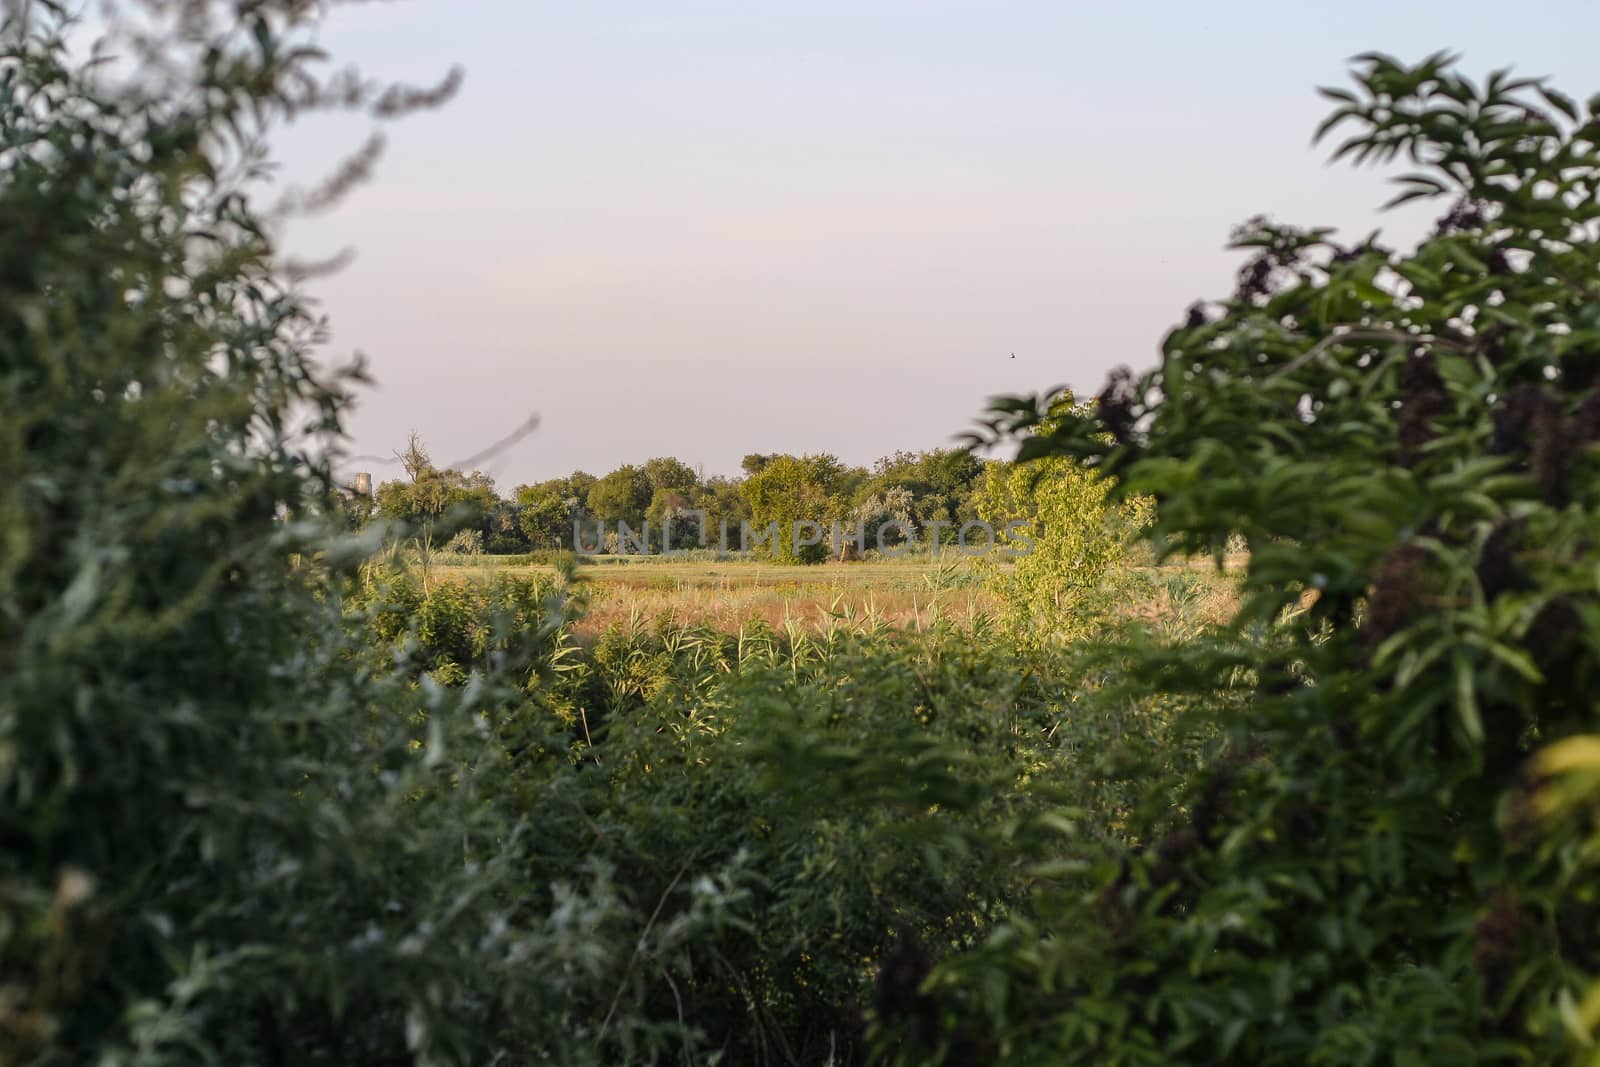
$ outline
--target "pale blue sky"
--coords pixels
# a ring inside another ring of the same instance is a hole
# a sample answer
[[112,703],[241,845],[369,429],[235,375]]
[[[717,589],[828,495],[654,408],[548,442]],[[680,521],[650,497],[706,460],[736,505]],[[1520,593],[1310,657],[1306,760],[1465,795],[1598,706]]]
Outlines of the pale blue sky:
[[[537,410],[543,428],[489,465],[502,486],[671,453],[712,473],[734,473],[744,452],[829,451],[861,464],[889,451],[946,445],[996,392],[1036,390],[1062,381],[1092,391],[1115,364],[1149,365],[1163,333],[1193,299],[1227,292],[1237,260],[1221,250],[1231,227],[1253,213],[1408,238],[1443,208],[1380,221],[1381,176],[1327,165],[1308,137],[1326,108],[1313,87],[1343,80],[1347,56],[1374,48],[1412,59],[1442,47],[1463,52],[1472,72],[1510,64],[1583,98],[1600,87],[1592,55],[1600,14],[1590,3],[1146,3],[672,0],[411,0],[335,10],[326,45],[375,74],[429,80],[457,62],[468,72],[462,93],[446,109],[395,124],[378,176],[331,215],[296,223],[289,246],[306,256],[354,246],[355,264],[313,287],[333,322],[332,356],[364,351],[379,382],[351,421],[355,453],[387,453],[416,428],[442,462],[471,454]],[[288,174],[309,178],[366,132],[350,120],[324,120],[291,130],[280,143]]]

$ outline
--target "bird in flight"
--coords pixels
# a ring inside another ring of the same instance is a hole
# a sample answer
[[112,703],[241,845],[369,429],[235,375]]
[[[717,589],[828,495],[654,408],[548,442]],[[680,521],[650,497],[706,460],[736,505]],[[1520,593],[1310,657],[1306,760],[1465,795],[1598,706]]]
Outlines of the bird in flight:
[[1016,357],[1014,352],[1012,352],[1010,357],[1011,359],[1015,359]]

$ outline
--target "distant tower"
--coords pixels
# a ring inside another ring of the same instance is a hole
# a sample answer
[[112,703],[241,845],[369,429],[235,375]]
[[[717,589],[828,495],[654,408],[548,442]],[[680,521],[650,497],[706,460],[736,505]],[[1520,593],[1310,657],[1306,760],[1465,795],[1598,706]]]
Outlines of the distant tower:
[[372,477],[371,472],[359,472],[354,474],[349,490],[356,495],[370,498],[373,494]]

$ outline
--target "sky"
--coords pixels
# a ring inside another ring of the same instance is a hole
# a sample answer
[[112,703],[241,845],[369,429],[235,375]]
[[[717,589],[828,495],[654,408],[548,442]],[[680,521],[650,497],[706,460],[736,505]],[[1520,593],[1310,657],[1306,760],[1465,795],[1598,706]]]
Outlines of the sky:
[[[1376,49],[1410,60],[1446,47],[1474,74],[1509,65],[1584,98],[1600,87],[1591,52],[1600,15],[1589,3],[1383,2],[1042,2],[906,0],[412,0],[334,8],[322,44],[373,75],[431,82],[459,63],[466,82],[448,106],[385,127],[389,147],[373,178],[330,213],[296,221],[285,246],[302,257],[353,249],[353,263],[310,287],[331,325],[328,361],[363,354],[376,381],[348,420],[350,454],[390,455],[414,429],[442,464],[475,454],[537,413],[540,429],[483,464],[501,488],[671,454],[709,474],[736,474],[747,452],[827,452],[861,465],[889,452],[946,446],[981,413],[987,396],[1066,385],[1092,394],[1115,365],[1150,366],[1165,332],[1194,300],[1228,294],[1241,257],[1224,249],[1230,229],[1254,214],[1361,235],[1381,226],[1389,243],[1414,240],[1445,205],[1379,216],[1388,194],[1381,173],[1328,164],[1309,136],[1329,106],[1313,89],[1345,80],[1349,56]],[[277,142],[285,181],[314,182],[370,132],[364,120],[320,118],[293,126]],[[382,481],[398,468],[360,461]]]

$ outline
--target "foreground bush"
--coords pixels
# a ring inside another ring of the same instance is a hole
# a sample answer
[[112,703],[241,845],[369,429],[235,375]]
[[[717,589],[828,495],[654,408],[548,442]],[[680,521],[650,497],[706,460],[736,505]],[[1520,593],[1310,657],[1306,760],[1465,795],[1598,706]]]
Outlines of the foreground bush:
[[[1167,339],[1160,367],[1141,378],[1113,377],[1092,417],[1072,418],[1025,441],[1024,456],[1073,456],[1159,502],[1151,541],[1170,550],[1216,552],[1241,535],[1251,551],[1242,607],[1229,640],[1131,651],[1131,680],[1196,707],[1180,723],[1216,737],[1199,773],[1157,779],[1126,847],[1107,853],[1091,890],[1043,898],[980,951],[950,962],[938,979],[953,1032],[982,1015],[994,1040],[1018,1061],[1104,1063],[1552,1063],[1593,1040],[1595,1009],[1573,1010],[1600,967],[1600,900],[1576,830],[1550,836],[1528,758],[1535,746],[1594,729],[1600,598],[1594,581],[1600,504],[1594,444],[1600,442],[1599,97],[1585,108],[1539,84],[1498,75],[1476,86],[1438,57],[1411,68],[1376,55],[1359,61],[1356,91],[1329,90],[1339,107],[1323,130],[1354,126],[1338,155],[1414,164],[1398,200],[1443,197],[1448,207],[1430,236],[1408,253],[1256,221],[1238,239],[1253,254],[1231,299],[1199,305]],[[998,412],[995,430],[1026,428],[1048,413],[1042,405],[1021,416]]]
[[[208,35],[201,8],[166,54],[193,84],[112,88],[69,66],[55,5],[21,4],[0,27],[0,216],[0,407],[0,737],[0,1063],[66,1064],[476,1062],[503,1045],[551,1046],[547,1023],[595,976],[592,959],[631,950],[606,934],[628,914],[599,870],[575,870],[558,906],[519,901],[521,813],[506,800],[503,745],[492,726],[516,723],[526,668],[546,654],[554,627],[528,624],[472,686],[449,688],[388,664],[364,667],[341,622],[342,571],[369,546],[326,539],[330,477],[318,458],[336,438],[345,385],[306,360],[316,324],[285,284],[237,177],[259,119],[316,103],[305,54],[287,43],[303,26],[304,5],[254,5],[254,23]],[[367,86],[339,96],[390,114],[407,98]]]
[[[598,980],[545,1025],[570,1042],[536,1046],[618,1063],[720,1052],[727,1062],[870,1063],[869,1022],[916,998],[933,959],[976,948],[1034,889],[1082,880],[1080,867],[1059,862],[1064,852],[1117,837],[1137,795],[1136,783],[1107,764],[1164,752],[1160,718],[1131,705],[1087,700],[1097,678],[1068,654],[1025,652],[993,633],[942,628],[928,634],[837,630],[782,636],[755,628],[737,635],[664,622],[609,628],[592,647],[559,641],[537,670],[536,701],[503,721],[506,796],[536,832],[515,847],[524,879],[514,904],[537,915],[560,905],[560,887],[601,872],[613,908],[603,928],[629,940],[630,952],[610,955],[596,944],[589,961]],[[429,668],[419,684],[474,684],[463,670],[494,654],[458,637],[523,602],[540,583],[524,579],[437,585],[427,593],[406,573],[368,571],[350,621],[369,637],[372,658]],[[414,709],[406,715],[422,745],[429,715]],[[876,1040],[886,1049],[903,1039],[891,1025]],[[527,982],[550,980],[530,967]]]
[[574,847],[613,866],[636,908],[666,907],[656,925],[669,933],[691,898],[694,870],[726,869],[743,895],[726,909],[732,921],[719,935],[675,943],[669,956],[650,940],[649,957],[664,968],[637,1009],[667,1020],[680,1016],[729,1062],[863,1062],[865,1021],[878,967],[895,950],[940,955],[977,943],[1032,878],[1011,842],[1053,832],[1067,738],[1050,732],[1068,712],[1060,685],[1025,670],[1011,652],[974,650],[960,633],[930,639],[844,638],[824,658],[772,662],[757,654],[727,671],[705,676],[679,657],[643,704],[628,714],[588,714],[606,724],[580,766],[579,779],[589,784],[569,825]]

